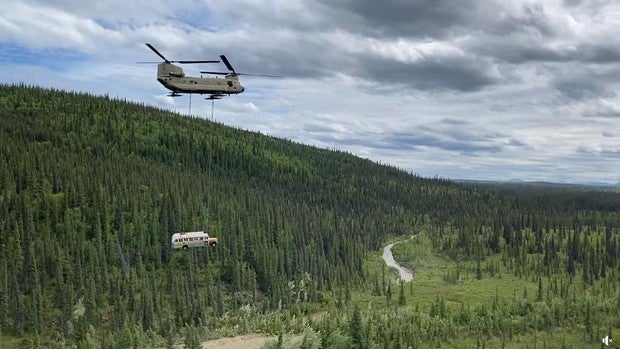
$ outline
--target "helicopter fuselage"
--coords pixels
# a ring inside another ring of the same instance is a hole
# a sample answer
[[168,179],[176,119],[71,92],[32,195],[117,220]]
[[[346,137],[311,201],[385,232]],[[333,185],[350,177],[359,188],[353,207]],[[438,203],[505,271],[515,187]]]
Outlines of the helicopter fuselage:
[[201,94],[224,95],[237,94],[244,91],[244,87],[239,83],[238,76],[233,74],[227,75],[223,78],[213,77],[199,77],[185,76],[182,68],[173,64],[164,62],[158,65],[157,80],[165,87],[175,93],[194,93]]

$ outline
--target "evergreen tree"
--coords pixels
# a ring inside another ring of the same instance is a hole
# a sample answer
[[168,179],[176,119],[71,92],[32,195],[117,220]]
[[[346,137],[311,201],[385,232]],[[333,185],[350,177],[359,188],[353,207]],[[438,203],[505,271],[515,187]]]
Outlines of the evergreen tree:
[[358,304],[356,303],[352,314],[349,323],[349,334],[351,341],[352,347],[361,349],[367,347],[367,346],[364,340],[362,318],[360,309]]

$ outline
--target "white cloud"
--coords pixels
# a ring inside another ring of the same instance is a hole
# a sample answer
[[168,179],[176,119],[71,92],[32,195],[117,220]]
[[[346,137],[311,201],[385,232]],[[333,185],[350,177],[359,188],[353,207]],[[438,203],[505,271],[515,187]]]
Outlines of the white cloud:
[[24,2],[11,2],[3,7],[12,9],[8,11],[3,11],[0,15],[0,42],[15,42],[28,47],[37,49],[48,48],[57,48],[72,49],[83,52],[92,52],[100,46],[101,42],[107,43],[120,39],[120,34],[104,28],[89,18],[81,18],[73,14],[48,6],[37,6]]

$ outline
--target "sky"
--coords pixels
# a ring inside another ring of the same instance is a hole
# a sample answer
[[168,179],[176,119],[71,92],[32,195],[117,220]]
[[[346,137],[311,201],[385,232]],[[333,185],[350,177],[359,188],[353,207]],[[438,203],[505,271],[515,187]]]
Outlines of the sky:
[[[23,83],[121,98],[188,114],[190,97],[166,98],[167,90],[156,81],[156,64],[135,64],[160,59],[143,44],[149,42],[170,60],[216,59],[224,53],[238,72],[279,75],[284,79],[241,77],[246,92],[216,101],[214,105],[195,94],[191,101],[191,114],[233,126],[320,147],[341,150],[426,177],[503,181],[543,181],[569,183],[620,183],[620,2],[613,0],[556,0],[534,1],[480,0],[261,0],[186,0],[164,1],[140,0],[3,0],[0,15],[0,82]],[[200,70],[226,70],[220,65],[183,65],[186,75],[197,76]]]

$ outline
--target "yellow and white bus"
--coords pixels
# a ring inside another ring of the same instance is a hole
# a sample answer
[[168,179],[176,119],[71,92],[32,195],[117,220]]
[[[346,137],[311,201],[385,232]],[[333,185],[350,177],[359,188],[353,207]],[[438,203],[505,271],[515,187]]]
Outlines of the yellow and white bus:
[[218,245],[218,238],[214,237],[210,237],[209,234],[203,231],[197,231],[195,232],[186,232],[176,233],[172,235],[171,241],[171,245],[173,249],[181,249],[185,250],[190,247],[213,246]]

